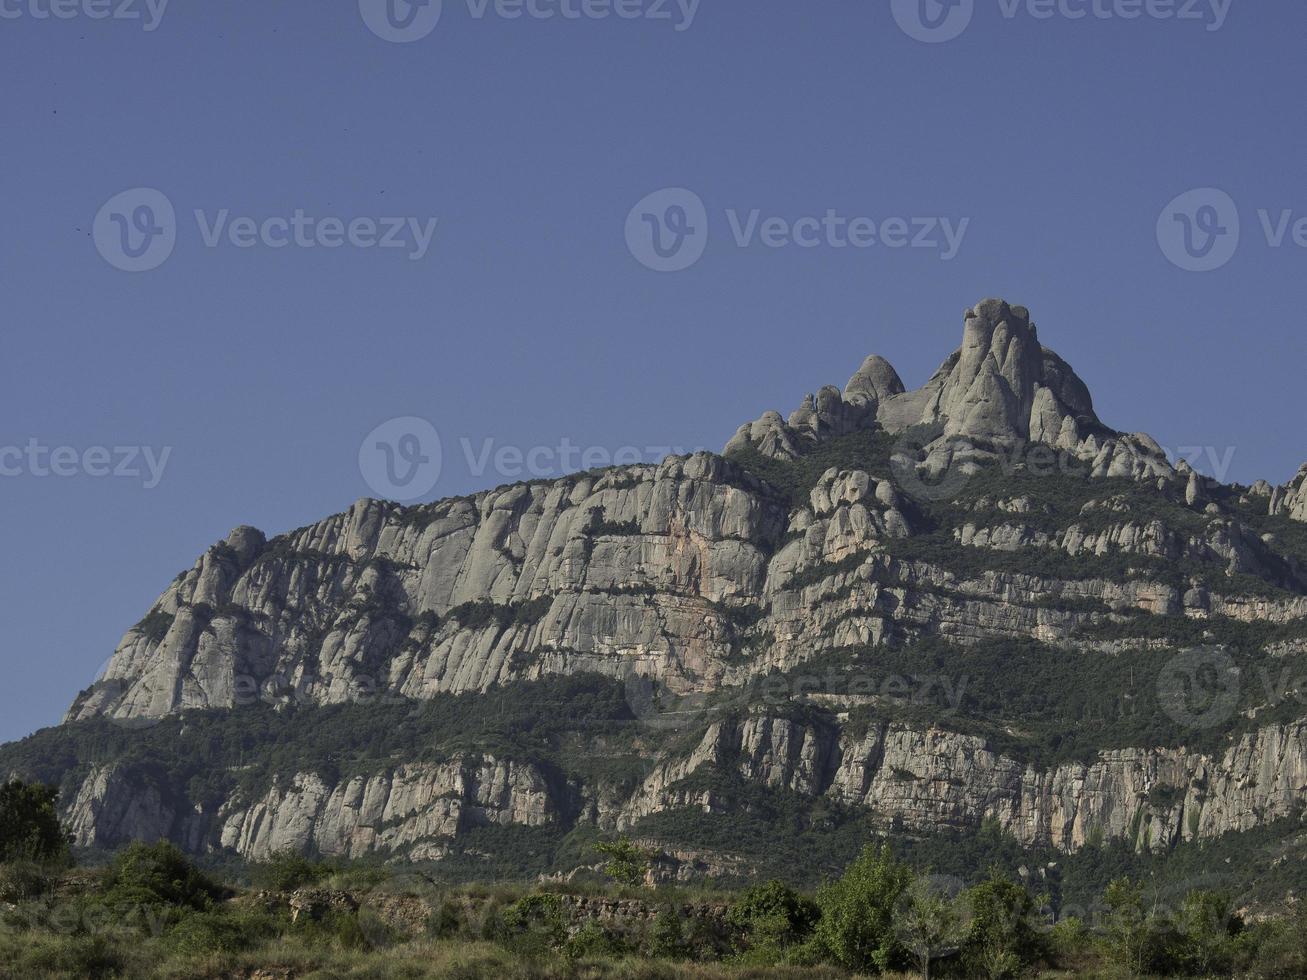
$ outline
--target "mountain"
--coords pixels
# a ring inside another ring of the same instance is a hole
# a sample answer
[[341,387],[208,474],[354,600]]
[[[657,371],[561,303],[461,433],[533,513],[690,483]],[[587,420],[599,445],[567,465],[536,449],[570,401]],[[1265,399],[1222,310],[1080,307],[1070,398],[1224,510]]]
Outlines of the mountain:
[[1027,309],[988,299],[966,312],[961,346],[920,389],[909,391],[885,359],[869,356],[844,387],[825,386],[786,418],[772,411],[741,427],[724,450],[516,485],[412,507],[364,498],[345,512],[274,538],[240,526],[179,575],[119,644],[101,679],[77,696],[62,725],[0,749],[0,770],[55,783],[79,846],[110,849],[134,838],[169,837],[194,853],[259,859],[283,850],[439,862],[472,874],[563,872],[584,862],[579,841],[621,829],[657,845],[667,877],[730,876],[783,867],[817,874],[877,831],[942,842],[987,829],[1028,850],[1071,855],[1115,841],[1145,856],[1237,834],[1296,839],[1307,798],[1307,712],[1297,683],[1307,665],[1307,467],[1284,487],[1223,485],[1169,460],[1153,438],[1104,425],[1083,380],[1039,339]]

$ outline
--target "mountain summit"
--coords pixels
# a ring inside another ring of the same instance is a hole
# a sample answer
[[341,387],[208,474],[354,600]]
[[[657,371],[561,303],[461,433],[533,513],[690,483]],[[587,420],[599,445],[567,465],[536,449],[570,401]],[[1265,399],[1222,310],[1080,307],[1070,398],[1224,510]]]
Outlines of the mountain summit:
[[842,391],[829,385],[809,397],[786,421],[774,410],[741,427],[726,448],[727,454],[749,447],[777,459],[793,459],[824,438],[876,427],[893,434],[931,426],[940,446],[955,440],[973,441],[985,446],[1034,442],[1056,447],[1092,463],[1095,473],[1108,476],[1167,477],[1173,472],[1157,442],[1144,435],[1127,435],[1107,429],[1096,416],[1088,388],[1063,359],[1040,343],[1028,309],[990,298],[966,311],[962,344],[921,388],[908,392],[893,367],[880,356],[870,355]]

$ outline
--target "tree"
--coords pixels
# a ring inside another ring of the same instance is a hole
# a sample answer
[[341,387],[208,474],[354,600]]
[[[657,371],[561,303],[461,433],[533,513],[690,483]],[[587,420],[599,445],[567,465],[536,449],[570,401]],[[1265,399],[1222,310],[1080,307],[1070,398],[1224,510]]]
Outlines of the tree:
[[52,787],[15,780],[0,786],[0,862],[29,861],[50,864],[67,862],[71,839],[61,826],[56,807],[58,792]]
[[604,872],[617,883],[630,886],[637,886],[643,882],[649,869],[652,856],[650,852],[634,844],[629,837],[624,835],[615,841],[595,843],[594,847],[597,852],[610,858],[604,868]]
[[972,918],[964,951],[969,973],[997,980],[1016,975],[1021,968],[1045,955],[1045,943],[1031,921],[1035,908],[1035,900],[1024,887],[995,870],[987,881],[968,890],[968,905]]
[[823,887],[816,898],[821,911],[814,935],[815,944],[825,956],[846,969],[858,971],[887,970],[907,962],[907,954],[894,932],[893,919],[896,905],[913,879],[907,866],[896,861],[888,846],[867,845],[859,856],[846,870],[840,879]]
[[658,912],[650,931],[648,945],[650,955],[655,958],[680,959],[687,955],[687,947],[682,923],[676,908],[668,904]]
[[1229,898],[1221,893],[1205,890],[1195,890],[1186,894],[1176,917],[1179,953],[1186,971],[1203,976],[1229,972],[1237,952],[1235,940],[1243,928],[1243,920],[1233,912]]
[[1116,962],[1130,976],[1138,976],[1146,972],[1151,959],[1154,946],[1154,931],[1146,910],[1142,885],[1132,882],[1127,878],[1118,878],[1109,884],[1104,897],[1107,908],[1104,924],[1105,952],[1108,958]]
[[966,896],[951,893],[936,880],[928,878],[918,878],[910,883],[895,908],[894,927],[897,938],[914,956],[925,980],[930,980],[932,962],[956,954],[963,945],[970,927],[970,917],[965,907]]
[[815,902],[776,879],[750,888],[728,909],[728,921],[739,930],[752,960],[777,963],[785,949],[803,942],[809,937],[821,913]]

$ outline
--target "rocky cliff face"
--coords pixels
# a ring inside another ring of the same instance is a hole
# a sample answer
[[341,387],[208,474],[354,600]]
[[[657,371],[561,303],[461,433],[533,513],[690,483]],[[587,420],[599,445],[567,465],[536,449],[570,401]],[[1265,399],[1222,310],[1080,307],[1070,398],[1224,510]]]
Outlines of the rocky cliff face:
[[[274,538],[239,527],[176,579],[119,645],[103,677],[76,699],[65,721],[149,723],[192,711],[349,705],[365,694],[415,702],[582,674],[653,686],[669,698],[713,699],[817,662],[910,652],[929,642],[957,650],[1014,642],[1117,658],[1185,648],[1195,622],[1249,641],[1249,658],[1297,656],[1307,649],[1307,550],[1292,521],[1307,521],[1307,468],[1288,486],[1225,487],[1169,462],[1150,437],[1113,431],[1097,418],[1087,386],[1038,337],[1027,310],[990,299],[966,312],[962,345],[921,388],[909,391],[887,361],[870,356],[842,389],[825,387],[786,419],[773,411],[740,428],[722,456],[707,453],[493,490],[416,507],[362,499],[346,512]],[[1144,848],[1246,828],[1297,812],[1307,791],[1300,723],[1245,724],[1219,752],[1151,744],[1103,749],[1092,762],[1039,766],[992,750],[984,737],[862,706],[803,697],[825,720],[798,724],[746,705],[744,721],[695,714],[704,723],[690,752],[642,742],[646,773],[633,787],[565,774],[539,760],[465,748],[434,764],[398,758],[384,768],[346,777],[311,770],[277,771],[258,793],[230,789],[204,800],[110,760],[84,766],[64,800],[79,844],[107,847],[132,837],[172,836],[191,848],[262,857],[284,849],[439,858],[448,842],[476,826],[634,827],[656,812],[719,807],[707,773],[728,771],[755,784],[848,805],[917,831],[964,828],[992,818],[1022,841],[1072,849],[1097,836],[1133,838]],[[1022,722],[991,706],[984,720],[1017,731]]]
[[1300,814],[1307,803],[1307,723],[1268,726],[1249,733],[1216,756],[1179,749],[1127,749],[1101,752],[1093,761],[1042,769],[991,751],[984,739],[937,728],[920,729],[886,721],[865,729],[847,724],[813,724],[762,714],[714,723],[687,755],[664,759],[629,795],[589,794],[584,787],[559,783],[538,767],[485,757],[432,765],[411,765],[331,782],[315,772],[287,773],[258,797],[236,795],[211,812],[177,812],[156,790],[113,764],[92,770],[68,810],[70,824],[80,846],[116,847],[132,839],[174,836],[196,851],[227,850],[258,861],[287,850],[357,858],[376,854],[437,861],[457,835],[475,826],[565,826],[582,817],[605,829],[634,830],[649,815],[686,808],[731,815],[718,790],[695,775],[727,773],[808,799],[824,798],[866,809],[890,824],[915,832],[974,831],[990,820],[1024,844],[1075,850],[1092,840],[1124,838],[1140,849],[1166,850],[1180,841],[1210,838]]

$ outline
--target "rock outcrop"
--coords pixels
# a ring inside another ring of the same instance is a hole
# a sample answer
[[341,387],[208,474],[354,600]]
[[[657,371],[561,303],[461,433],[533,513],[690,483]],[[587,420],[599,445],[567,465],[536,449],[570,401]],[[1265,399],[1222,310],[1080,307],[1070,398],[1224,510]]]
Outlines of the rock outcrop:
[[1271,515],[1284,515],[1299,521],[1307,522],[1307,464],[1304,465],[1292,481],[1284,486],[1275,488],[1272,492],[1269,508]]
[[749,447],[774,458],[793,459],[820,440],[863,429],[880,428],[894,435],[917,433],[931,465],[938,468],[943,454],[957,452],[956,442],[981,448],[975,455],[983,460],[992,446],[1038,443],[1053,446],[1092,463],[1095,476],[1168,477],[1173,472],[1160,447],[1148,435],[1113,432],[1097,418],[1088,388],[1063,359],[1040,344],[1028,310],[991,298],[966,311],[963,344],[921,388],[908,392],[892,367],[881,357],[870,356],[842,392],[830,385],[806,400],[787,422],[774,410],[741,427],[725,449],[728,454]]
[[[763,713],[732,721],[714,721],[687,755],[665,759],[627,796],[591,799],[589,816],[599,827],[628,831],[653,814],[686,808],[730,814],[730,804],[699,773],[732,773],[759,785],[864,808],[890,824],[915,832],[968,831],[990,820],[1024,844],[1074,851],[1093,840],[1125,839],[1140,849],[1166,850],[1181,841],[1205,839],[1300,815],[1307,806],[1307,722],[1268,726],[1249,733],[1215,756],[1178,749],[1122,748],[1100,752],[1093,761],[1041,769],[992,751],[983,738],[887,721],[867,728],[850,724],[801,722]],[[111,766],[89,773],[67,812],[78,846],[114,847],[133,839],[181,838],[194,851],[229,851],[257,861],[288,850],[356,858],[371,855],[438,860],[460,833],[477,826],[568,826],[582,815],[580,787],[561,786],[530,765],[487,758],[457,759],[441,765],[415,765],[329,782],[317,773],[294,773],[255,798],[236,795],[211,813],[174,810],[146,783]]]

